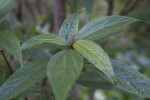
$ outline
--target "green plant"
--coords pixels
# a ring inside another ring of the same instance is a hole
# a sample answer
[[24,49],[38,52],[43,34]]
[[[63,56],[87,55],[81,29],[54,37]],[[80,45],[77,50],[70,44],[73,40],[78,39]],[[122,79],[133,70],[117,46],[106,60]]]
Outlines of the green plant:
[[[0,46],[9,53],[13,54],[15,58],[19,61],[22,66],[8,78],[6,82],[0,87],[0,100],[8,100],[13,98],[23,92],[27,89],[32,86],[37,82],[45,77],[48,77],[49,82],[55,98],[57,100],[65,100],[69,91],[70,91],[74,83],[77,83],[87,87],[107,90],[111,89],[120,88],[127,91],[132,93],[146,98],[150,98],[150,79],[147,77],[136,71],[127,65],[115,60],[110,60],[108,56],[99,45],[94,42],[98,40],[101,43],[111,36],[115,34],[114,31],[134,22],[139,21],[136,19],[131,17],[119,16],[111,16],[100,18],[91,22],[86,25],[80,30],[78,32],[79,18],[79,14],[75,13],[67,18],[64,22],[59,32],[59,35],[55,34],[41,34],[32,38],[25,42],[20,46],[19,41],[15,35],[9,32],[3,31],[0,35]],[[56,52],[52,53],[53,56],[47,56],[34,58],[35,60],[29,62],[28,64],[22,65],[22,56],[21,51],[39,44],[46,43],[44,42],[60,45],[61,49],[56,47]]]

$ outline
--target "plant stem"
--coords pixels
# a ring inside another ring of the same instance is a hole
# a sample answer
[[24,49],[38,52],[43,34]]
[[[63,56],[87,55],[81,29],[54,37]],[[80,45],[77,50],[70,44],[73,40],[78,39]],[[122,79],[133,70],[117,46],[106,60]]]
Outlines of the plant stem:
[[54,26],[56,31],[60,31],[59,30],[63,23],[66,17],[66,0],[52,0],[53,7],[54,21]]
[[69,93],[70,93],[70,94],[74,99],[75,100],[79,100],[77,97],[76,93],[75,92],[71,90]]
[[70,41],[69,48],[71,48],[74,42],[74,37],[79,34],[77,33],[74,35],[73,35]]
[[13,71],[12,68],[6,56],[5,55],[3,50],[0,50],[1,53],[5,61],[8,66],[10,72],[12,75]]
[[107,0],[108,6],[108,8],[107,15],[110,16],[112,15],[114,8],[114,0]]
[[23,2],[24,4],[23,0],[19,0],[18,3],[19,3],[18,7],[17,11],[18,9],[17,13],[17,17],[20,22],[22,22],[24,17],[23,10]]
[[[133,2],[133,0],[128,0],[125,4],[122,10],[121,10],[120,15],[127,15],[129,13],[134,10],[137,5],[138,5],[141,0],[136,0]],[[133,2],[133,3],[132,2]]]
[[37,14],[35,10],[33,5],[32,4],[31,0],[25,0],[25,3],[31,14],[35,19],[37,15]]
[[120,15],[126,15],[127,11],[127,9],[133,0],[127,0],[122,10],[121,9]]
[[89,100],[94,100],[94,97],[95,89],[91,90],[90,93]]
[[51,96],[53,100],[55,100],[55,98],[53,94],[52,90],[50,90],[50,96]]
[[47,78],[46,76],[42,81],[41,86],[42,87],[46,86]]

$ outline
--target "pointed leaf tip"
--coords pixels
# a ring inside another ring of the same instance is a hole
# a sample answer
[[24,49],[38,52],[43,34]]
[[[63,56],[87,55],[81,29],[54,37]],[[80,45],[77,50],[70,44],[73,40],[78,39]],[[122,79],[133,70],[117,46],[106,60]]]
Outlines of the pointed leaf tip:
[[131,17],[121,16],[107,16],[109,17],[105,17],[97,19],[87,24],[78,32],[79,34],[79,35],[75,37],[75,41],[79,40],[80,39],[92,40],[96,40],[107,35],[112,32],[125,26],[134,22],[138,21],[139,20]]
[[109,58],[107,55],[99,45],[89,40],[78,40],[80,41],[75,42],[73,46],[77,51],[87,59],[98,69],[102,71],[102,72],[106,74],[106,75],[113,84],[116,81],[115,78],[115,77],[112,66],[111,65]]
[[78,31],[79,19],[79,15],[80,14],[76,13],[72,15],[67,18],[64,22],[60,29],[59,34],[61,36],[67,40],[69,43],[70,41],[72,36],[74,36]]
[[61,51],[55,54],[51,59],[48,64],[47,69],[47,73],[50,84],[53,92],[55,96],[56,100],[65,100],[66,97],[74,82],[76,81],[80,74],[83,67],[83,59],[78,52],[77,52],[73,50],[63,50],[65,51]]

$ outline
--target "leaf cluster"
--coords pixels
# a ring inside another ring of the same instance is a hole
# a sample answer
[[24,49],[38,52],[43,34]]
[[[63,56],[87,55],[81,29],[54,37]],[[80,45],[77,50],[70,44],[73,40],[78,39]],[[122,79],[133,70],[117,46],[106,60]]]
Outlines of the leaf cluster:
[[[78,30],[79,20],[79,14],[75,13],[67,18],[64,22],[60,30],[58,35],[53,33],[45,34],[44,33],[36,36],[24,42],[20,47],[20,43],[17,37],[13,33],[4,31],[0,32],[0,46],[5,50],[14,56],[20,63],[21,67],[10,76],[6,81],[0,88],[0,100],[9,100],[17,96],[23,92],[30,87],[31,87],[37,82],[45,77],[48,77],[49,83],[53,92],[54,96],[56,100],[66,100],[69,91],[71,90],[74,83],[77,83],[87,87],[106,90],[118,88],[125,90],[134,94],[142,96],[146,98],[150,98],[150,79],[147,77],[136,71],[127,65],[121,62],[113,60],[110,60],[109,56],[105,52],[95,41],[103,42],[112,35],[117,34],[114,31],[139,20],[131,17],[119,16],[110,16],[97,19],[85,25],[82,29]],[[39,57],[31,61],[26,64],[23,64],[22,55],[22,51],[31,47],[39,45],[45,43],[50,43],[63,46],[63,49],[49,56]],[[89,70],[85,70],[89,67],[92,68]],[[87,67],[87,63],[91,65]]]

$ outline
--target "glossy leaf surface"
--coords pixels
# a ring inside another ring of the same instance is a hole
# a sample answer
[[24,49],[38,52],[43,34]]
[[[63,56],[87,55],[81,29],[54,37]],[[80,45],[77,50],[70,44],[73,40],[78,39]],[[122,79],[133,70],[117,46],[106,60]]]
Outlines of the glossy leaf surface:
[[78,52],[77,52],[73,50],[64,50],[66,51],[61,51],[54,55],[49,62],[47,68],[47,73],[52,90],[55,96],[56,100],[65,100],[66,97],[74,82],[76,81],[80,74],[83,67],[83,59]]
[[99,45],[91,41],[87,40],[80,40],[76,42],[73,46],[77,51],[93,64],[96,68],[100,70],[104,73],[105,73],[108,78],[110,79],[112,83],[115,81],[115,76],[113,70],[113,69],[109,60],[109,57],[107,55]]
[[12,74],[2,86],[1,88],[0,86],[0,100],[9,100],[15,97],[24,91],[28,88],[35,84],[37,82],[42,79],[46,76],[46,68],[48,61],[47,59],[43,59],[41,60],[37,60],[29,63],[19,68],[16,72]]
[[37,45],[47,42],[48,43],[52,43],[60,45],[68,45],[69,43],[63,38],[62,37],[55,34],[41,34],[39,35],[34,37],[30,39],[22,44],[20,49],[23,50],[34,46]]
[[59,35],[66,39],[69,43],[71,38],[71,37],[77,33],[78,31],[79,20],[79,16],[78,13],[76,13],[70,16],[66,19],[61,27],[60,32],[59,30]]
[[75,38],[76,41],[80,39],[95,40],[100,38],[114,31],[123,27],[136,21],[138,20],[136,19],[131,17],[119,16],[110,16],[106,17],[100,18],[89,23],[84,26],[78,33],[79,35],[78,34]]

